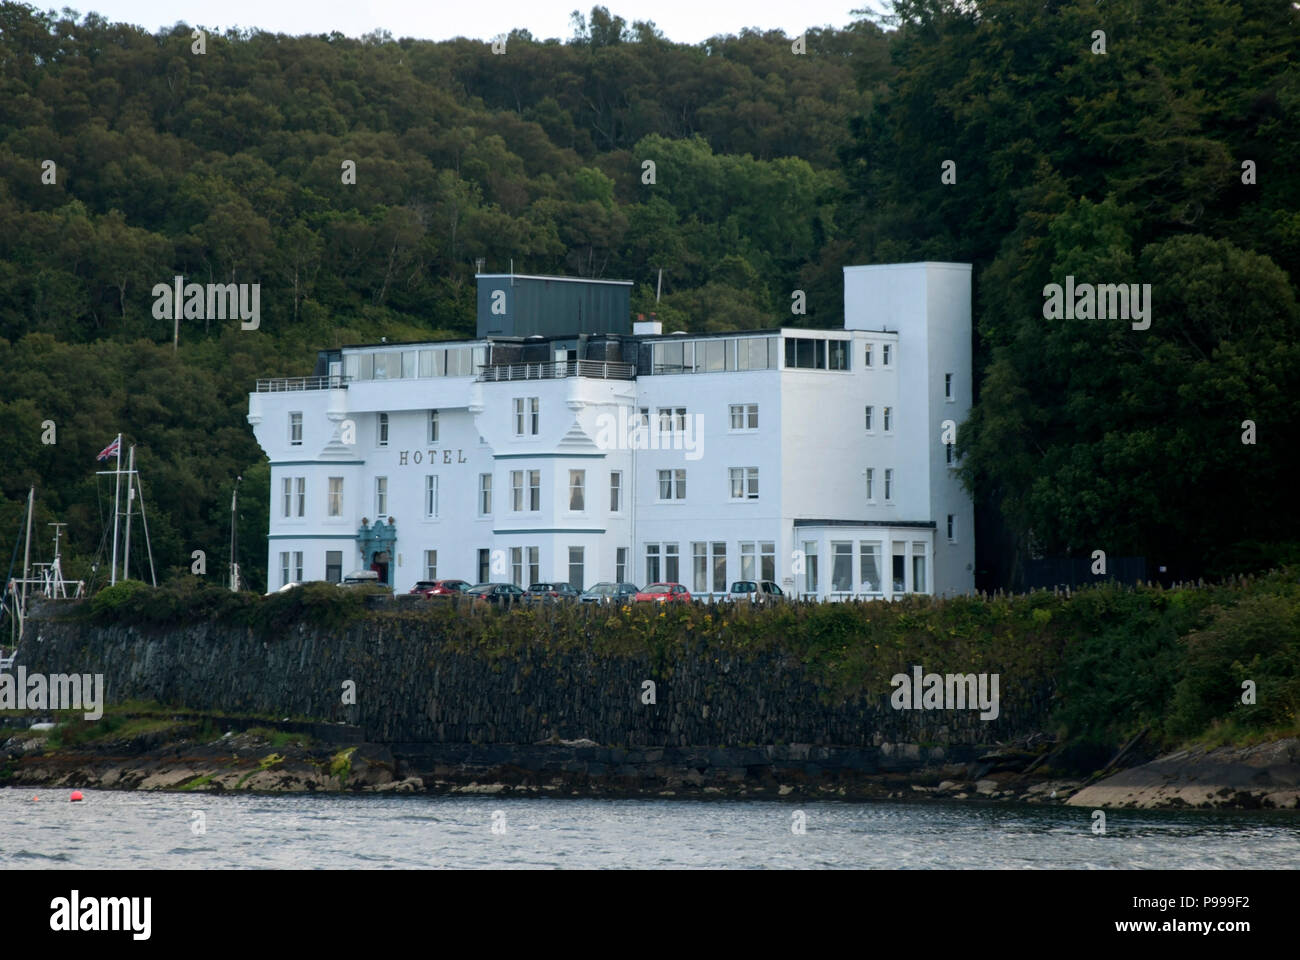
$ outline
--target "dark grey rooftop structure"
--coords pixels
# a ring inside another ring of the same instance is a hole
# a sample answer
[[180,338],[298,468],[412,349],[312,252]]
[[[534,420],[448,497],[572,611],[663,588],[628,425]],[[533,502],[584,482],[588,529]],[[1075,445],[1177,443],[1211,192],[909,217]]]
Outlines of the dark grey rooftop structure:
[[631,281],[510,274],[477,274],[477,337],[572,336],[578,334],[631,334],[630,296],[632,285]]

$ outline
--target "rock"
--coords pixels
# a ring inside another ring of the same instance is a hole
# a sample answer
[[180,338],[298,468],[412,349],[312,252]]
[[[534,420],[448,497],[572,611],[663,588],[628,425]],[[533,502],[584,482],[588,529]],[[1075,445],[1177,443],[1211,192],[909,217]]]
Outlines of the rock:
[[951,791],[958,786],[957,782],[950,780],[945,780],[937,785],[937,790],[943,792]]
[[990,795],[997,793],[1000,785],[995,781],[987,779],[981,779],[976,782],[975,787],[977,794]]

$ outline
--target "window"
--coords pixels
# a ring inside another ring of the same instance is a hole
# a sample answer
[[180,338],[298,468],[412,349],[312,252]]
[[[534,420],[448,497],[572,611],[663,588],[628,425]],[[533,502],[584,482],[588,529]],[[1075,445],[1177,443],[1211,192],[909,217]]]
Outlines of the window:
[[680,581],[679,572],[679,561],[678,544],[674,543],[664,544],[664,555],[665,579],[666,581],[675,583]]
[[846,340],[834,339],[828,341],[828,368],[832,370],[849,370],[849,348],[850,342]]
[[428,411],[427,430],[427,442],[431,444],[435,444],[439,442],[439,411],[435,409]]
[[305,507],[306,477],[295,478],[296,506],[297,507],[296,514],[299,517],[305,517]]
[[904,544],[900,542],[894,542],[892,556],[892,593],[897,594],[905,592],[905,565]]
[[293,578],[294,582],[302,582],[304,578],[303,573],[303,553],[300,551],[294,551],[292,557],[292,562],[294,576]]
[[382,517],[388,514],[388,482],[386,477],[375,477],[375,512],[377,517]]
[[291,516],[292,499],[292,478],[286,477],[282,479],[282,492],[283,516],[287,518]]
[[531,586],[522,582],[523,576],[523,548],[519,547],[512,547],[510,551],[511,557],[511,582],[520,586]]
[[892,407],[887,406],[883,408],[883,430],[887,433],[892,431],[893,423],[893,414]]
[[927,593],[925,544],[921,542],[912,544],[912,588],[915,593]]
[[708,555],[706,542],[692,542],[692,589],[697,593],[703,593],[708,591]]
[[569,555],[569,583],[575,590],[583,591],[585,581],[584,546],[570,546],[568,551]]
[[621,512],[622,473],[618,471],[612,471],[610,475],[610,513],[616,513]]
[[645,580],[646,585],[660,581],[660,548],[658,544],[651,544],[647,543],[645,549],[645,569],[646,573]]
[[796,338],[786,338],[785,342],[786,352],[786,368],[826,369],[826,339]]
[[524,471],[511,471],[510,475],[511,479],[512,509],[515,513],[523,510],[523,485]]
[[300,412],[291,412],[289,415],[289,437],[291,445],[301,445],[303,441],[303,435],[302,431],[303,421],[303,414]]
[[832,591],[847,593],[852,591],[852,542],[832,542]]
[[437,579],[437,550],[433,549],[424,550],[424,555],[425,579],[432,581]]
[[325,552],[325,578],[327,582],[334,583],[340,582],[342,577],[342,551],[338,551],[331,550]]
[[890,366],[892,361],[893,349],[891,344],[882,344],[882,364],[885,366]]
[[618,547],[616,550],[615,583],[621,583],[626,582],[627,562],[627,547]]
[[740,554],[740,580],[756,580],[756,559],[755,542],[741,542],[739,546]]
[[776,581],[775,558],[775,542],[760,542],[759,546],[760,556],[760,579],[771,581]]
[[663,501],[684,499],[686,495],[686,469],[677,469],[673,470],[657,470],[659,485],[659,500]]
[[759,495],[758,490],[758,467],[735,467],[729,468],[730,496],[732,500],[751,499],[757,499]]
[[686,427],[686,407],[659,407],[658,411],[659,433],[685,432]]
[[291,582],[290,575],[290,552],[280,552],[281,578],[281,585],[284,586]]
[[874,468],[865,468],[866,488],[866,498],[869,503],[874,503]]
[[529,511],[540,511],[540,470],[528,470],[529,490]]
[[864,357],[864,366],[869,368],[873,365],[872,360],[872,344],[869,342],[865,344]]
[[387,446],[389,441],[389,414],[380,412],[377,416],[377,445],[381,447]]
[[425,494],[425,518],[436,519],[439,515],[439,475],[426,475]]
[[539,411],[539,398],[535,397],[527,398],[514,398],[514,431],[516,436],[533,435],[538,435],[540,422]]
[[946,517],[946,540],[951,543],[956,542],[956,519],[954,514],[948,514]]
[[491,551],[486,548],[480,548],[477,553],[478,583],[485,583],[489,582],[491,573],[490,566],[490,559]]
[[415,378],[417,371],[418,356],[416,351],[403,351],[401,358],[401,378]]
[[758,404],[733,404],[729,406],[730,420],[730,429],[735,431],[744,430],[754,430],[758,428]]
[[713,593],[727,593],[727,550],[725,542],[712,542],[711,550],[713,574]]
[[480,474],[479,479],[479,514],[486,517],[492,513],[492,474]]
[[580,512],[585,510],[585,470],[569,470],[569,511]]
[[870,404],[865,407],[865,429],[867,432],[871,432],[873,428],[873,418],[874,408]]
[[879,593],[882,589],[882,582],[880,568],[880,556],[881,544],[877,542],[860,542],[860,570],[861,592],[868,593]]
[[951,401],[954,399],[953,388],[953,373],[945,373],[945,378],[944,395],[946,400]]
[[884,498],[887,503],[892,502],[893,496],[893,483],[894,473],[893,469],[886,469],[884,472]]
[[332,517],[341,517],[343,510],[343,477],[329,477],[328,483],[327,516]]
[[803,545],[804,559],[805,591],[809,593],[816,593],[818,589],[818,545],[816,541],[805,541]]

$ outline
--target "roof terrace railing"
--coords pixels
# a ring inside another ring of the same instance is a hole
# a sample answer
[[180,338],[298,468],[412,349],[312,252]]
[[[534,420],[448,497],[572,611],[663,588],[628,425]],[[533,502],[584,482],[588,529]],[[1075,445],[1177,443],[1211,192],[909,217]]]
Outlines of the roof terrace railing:
[[346,388],[349,378],[342,375],[330,376],[257,379],[255,392],[283,392],[334,389]]
[[491,364],[481,367],[479,382],[497,382],[531,380],[560,379],[570,377],[584,377],[604,379],[635,380],[636,368],[632,363],[589,360],[563,360],[565,361],[501,364]]

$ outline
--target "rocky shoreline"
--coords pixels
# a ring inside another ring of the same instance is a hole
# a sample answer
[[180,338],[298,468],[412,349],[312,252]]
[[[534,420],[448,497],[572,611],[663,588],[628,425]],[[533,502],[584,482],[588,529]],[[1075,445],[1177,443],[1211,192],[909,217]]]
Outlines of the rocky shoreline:
[[11,734],[0,747],[0,786],[17,787],[271,793],[407,793],[536,796],[988,801],[1135,809],[1297,809],[1300,804],[1300,739],[1281,740],[1252,747],[1182,750],[1089,782],[1059,775],[1042,763],[1048,756],[1043,749],[996,748],[959,762],[926,759],[915,746],[888,752],[908,754],[886,770],[856,754],[835,759],[829,749],[797,745],[781,748],[611,748],[586,740],[552,739],[531,745],[379,744],[364,742],[356,729],[301,723],[316,735],[259,727],[208,738],[211,727],[182,721],[151,732],[72,745],[49,744],[47,730],[28,729]]

